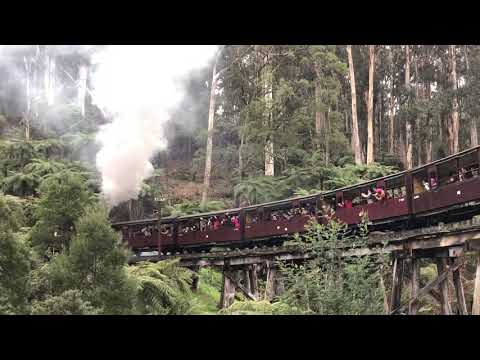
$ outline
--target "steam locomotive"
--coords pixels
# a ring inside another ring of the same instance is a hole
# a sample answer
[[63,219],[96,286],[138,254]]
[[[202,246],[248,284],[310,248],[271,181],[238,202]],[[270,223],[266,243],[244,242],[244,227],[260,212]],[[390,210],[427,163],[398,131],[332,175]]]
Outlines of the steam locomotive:
[[[184,216],[146,219],[113,223],[113,228],[121,232],[123,239],[136,254],[147,251],[162,253],[180,251],[190,248],[199,249],[207,249],[220,246],[237,247],[259,243],[266,244],[279,244],[296,233],[302,233],[306,224],[313,218],[323,223],[332,218],[339,220],[354,228],[362,221],[362,216],[367,213],[370,230],[410,228],[434,224],[440,222],[461,221],[480,213],[480,146],[479,146],[416,168],[355,185],[323,193],[293,198],[234,209]],[[366,195],[372,187],[383,190],[384,196],[380,201]]]

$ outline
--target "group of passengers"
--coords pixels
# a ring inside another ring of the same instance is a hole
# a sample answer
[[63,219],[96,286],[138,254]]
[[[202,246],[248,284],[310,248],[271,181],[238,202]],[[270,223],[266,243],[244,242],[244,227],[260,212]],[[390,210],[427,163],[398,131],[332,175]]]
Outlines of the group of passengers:
[[[466,179],[478,176],[479,174],[479,167],[474,165],[467,168],[462,167],[456,172],[451,171],[447,180],[445,184],[451,184],[457,182],[457,181],[462,182]],[[434,190],[438,189],[438,185],[437,180],[435,176],[431,176],[428,183],[424,178],[422,181],[423,186],[426,191]]]
[[294,217],[301,216],[315,216],[316,212],[316,208],[314,204],[307,203],[305,206],[291,208],[289,209],[274,211],[269,214],[268,220],[273,221],[277,221],[282,218],[290,222]]
[[[190,232],[201,231],[208,231],[217,230],[225,226],[233,227],[234,231],[240,231],[240,218],[236,215],[227,215],[224,216],[217,215],[206,218],[201,217],[198,223],[192,223],[181,226],[181,232],[185,234]],[[289,221],[296,216],[315,216],[316,212],[316,207],[312,204],[306,204],[306,206],[298,207],[290,209],[271,212],[267,219],[272,221],[276,221],[283,218]],[[171,234],[171,229],[164,225],[161,229],[161,233],[165,235]],[[259,216],[251,216],[247,221],[256,224],[259,220]]]
[[363,202],[366,202],[367,204],[371,204],[375,202],[379,202],[387,199],[387,194],[383,188],[379,186],[372,186],[367,189],[367,191],[360,194],[360,199],[357,195],[353,200],[348,199],[342,200],[337,203],[337,208],[351,208],[354,206],[359,205]]
[[153,232],[156,230],[154,226],[146,226],[141,229],[141,233],[146,237],[148,237],[152,236]]
[[201,217],[199,220],[198,225],[194,224],[190,224],[183,226],[181,231],[184,233],[194,232],[199,230],[203,232],[206,231],[218,230],[224,226],[228,226],[232,227],[236,231],[240,230],[240,221],[238,216],[234,215],[228,215],[223,216],[217,216],[217,215],[206,218]]

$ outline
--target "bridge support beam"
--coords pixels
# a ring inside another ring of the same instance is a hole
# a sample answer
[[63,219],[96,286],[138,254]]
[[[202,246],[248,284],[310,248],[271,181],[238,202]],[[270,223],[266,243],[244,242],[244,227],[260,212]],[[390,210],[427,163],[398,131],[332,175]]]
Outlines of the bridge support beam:
[[269,301],[273,300],[275,296],[275,282],[277,271],[272,265],[270,262],[267,262],[267,276],[265,292],[265,298]]
[[[448,275],[444,280],[440,282],[439,287],[440,287],[441,303],[442,315],[451,315],[452,313],[448,289]],[[439,276],[447,270],[448,263],[446,258],[437,258],[436,261],[437,267],[437,271]]]
[[472,311],[472,315],[480,315],[480,252],[478,252],[477,255],[477,261],[476,272],[474,289],[473,300]]
[[[458,268],[457,269],[453,270],[452,274],[453,278],[453,282],[455,287],[457,303],[457,310],[459,315],[468,315],[468,310],[467,310],[465,298],[463,286],[461,280],[461,270],[462,269]],[[457,265],[459,260],[455,259],[451,261],[452,266],[453,266]]]
[[[412,298],[417,297],[420,289],[420,260],[412,256],[411,263],[411,276],[410,280],[411,286],[411,294]],[[416,315],[419,309],[419,305],[417,301],[416,301],[409,305],[409,315]]]
[[223,278],[222,283],[223,283],[219,307],[221,309],[227,308],[233,303],[235,295],[235,291],[236,289],[234,281],[230,276],[226,275],[226,272],[224,268],[223,274]]
[[250,271],[248,268],[244,270],[242,270],[243,276],[242,275],[243,284],[245,288],[248,292],[253,293],[251,287]]
[[250,288],[251,293],[258,299],[259,295],[258,290],[258,283],[257,266],[258,265],[254,264],[250,266],[248,272],[249,272]]
[[273,300],[277,296],[281,295],[284,291],[284,287],[283,280],[279,274],[277,269],[272,262],[267,262],[267,276],[265,292],[265,298],[269,301]]
[[401,258],[396,256],[394,259],[392,281],[391,297],[390,306],[390,311],[391,311],[399,307],[401,303],[401,295],[403,279],[403,265],[404,260]]

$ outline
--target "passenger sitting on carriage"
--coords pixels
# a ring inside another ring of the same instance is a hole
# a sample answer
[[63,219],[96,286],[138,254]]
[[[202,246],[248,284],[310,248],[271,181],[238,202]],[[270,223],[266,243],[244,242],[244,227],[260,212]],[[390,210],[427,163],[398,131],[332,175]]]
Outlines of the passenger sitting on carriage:
[[373,188],[369,188],[366,194],[365,193],[361,193],[361,196],[366,199],[368,204],[374,203],[373,202],[373,198],[375,191],[376,190],[372,187]]
[[295,215],[289,210],[286,212],[285,212],[282,214],[285,219],[289,221],[291,220],[291,218]]
[[212,223],[213,229],[214,230],[218,230],[220,228],[221,224],[221,223],[217,216],[214,216]]
[[448,184],[453,183],[456,181],[456,176],[454,172],[451,172],[450,175],[450,177],[448,181]]
[[464,167],[462,167],[459,171],[458,177],[459,175],[459,181],[463,181],[465,177],[466,171]]
[[332,219],[333,215],[334,217],[335,211],[328,205],[324,205],[326,204],[322,205],[322,217],[324,217],[327,221],[331,219]]
[[382,201],[386,199],[386,195],[384,189],[380,187],[379,187],[375,189],[375,197],[378,201]]
[[343,202],[345,202],[345,208],[352,208],[352,200],[347,199]]
[[438,189],[437,188],[437,182],[434,176],[433,175],[430,179],[430,185],[432,190]]
[[337,207],[343,208],[344,207],[344,203],[345,202],[341,201],[337,203]]
[[424,180],[422,180],[422,182],[423,186],[426,191],[430,191],[430,186],[428,182]]
[[164,225],[161,227],[161,234],[166,235],[169,233],[168,227]]
[[231,220],[232,224],[233,224],[234,228],[235,231],[240,230],[240,222],[238,217],[237,216],[233,216]]
[[205,231],[207,230],[207,225],[206,221],[202,218],[200,218],[200,231],[204,232]]
[[473,177],[478,176],[478,166],[472,166],[471,171],[471,173]]

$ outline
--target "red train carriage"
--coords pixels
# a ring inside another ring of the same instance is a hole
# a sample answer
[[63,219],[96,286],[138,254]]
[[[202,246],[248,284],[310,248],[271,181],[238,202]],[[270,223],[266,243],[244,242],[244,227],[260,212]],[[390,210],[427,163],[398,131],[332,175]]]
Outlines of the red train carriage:
[[453,219],[459,216],[467,217],[480,212],[480,178],[479,173],[480,147],[476,147],[417,168],[356,185],[320,194],[283,200],[236,209],[173,218],[151,219],[117,223],[112,226],[121,231],[123,238],[134,251],[151,250],[165,251],[176,250],[187,247],[198,247],[216,245],[235,245],[248,242],[281,237],[304,231],[305,224],[313,217],[323,223],[331,216],[351,226],[355,226],[360,222],[363,214],[367,214],[371,225],[375,227],[399,225],[415,226],[423,224],[424,219],[437,220],[447,216]]

